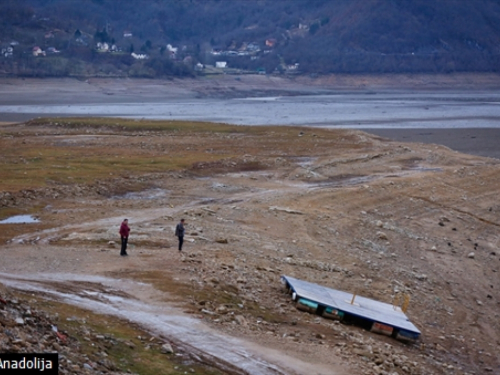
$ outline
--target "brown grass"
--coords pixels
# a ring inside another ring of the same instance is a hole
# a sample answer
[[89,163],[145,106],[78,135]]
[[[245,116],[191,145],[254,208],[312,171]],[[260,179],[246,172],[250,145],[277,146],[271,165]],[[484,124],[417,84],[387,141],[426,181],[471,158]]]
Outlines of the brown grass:
[[[262,157],[275,157],[292,153],[296,156],[309,155],[312,147],[331,147],[333,141],[336,147],[345,147],[346,141],[352,147],[346,134],[342,135],[342,145],[338,145],[339,134],[317,128],[301,137],[296,136],[303,130],[293,127],[241,126],[213,123],[173,121],[144,121],[104,118],[75,118],[53,119],[32,119],[22,129],[22,133],[9,127],[0,130],[0,191],[14,191],[52,186],[95,183],[95,181],[117,176],[126,177],[188,169],[213,173],[225,172],[229,168],[221,168],[223,160],[240,158],[246,154]],[[266,167],[258,162],[239,163],[233,170],[260,170]]]

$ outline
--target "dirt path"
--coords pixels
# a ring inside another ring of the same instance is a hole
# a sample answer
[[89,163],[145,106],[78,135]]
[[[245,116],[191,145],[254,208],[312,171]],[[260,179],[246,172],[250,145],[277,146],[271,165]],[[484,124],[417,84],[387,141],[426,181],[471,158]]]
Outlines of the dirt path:
[[235,374],[275,375],[284,374],[341,374],[343,370],[319,365],[308,364],[275,350],[261,347],[253,343],[225,335],[215,331],[200,321],[165,303],[160,302],[161,294],[149,285],[128,280],[120,280],[90,275],[57,274],[15,275],[1,273],[2,284],[20,290],[45,294],[60,301],[102,314],[113,315],[138,324],[152,332],[155,336],[164,337],[182,347],[192,355],[205,358],[210,358],[210,362],[216,364],[219,368],[231,370]]
[[[208,358],[221,369],[227,369],[236,374],[325,374],[344,374],[347,370],[341,365],[329,365],[309,363],[288,355],[275,348],[264,347],[254,342],[233,337],[214,330],[200,320],[165,302],[165,293],[155,289],[152,285],[126,280],[99,276],[107,273],[146,269],[151,268],[151,259],[141,259],[140,254],[154,255],[153,262],[182,264],[186,257],[175,253],[174,249],[154,251],[145,249],[138,252],[132,242],[129,257],[116,259],[118,251],[97,250],[87,246],[72,248],[50,245],[63,239],[92,241],[115,237],[116,225],[123,219],[123,215],[100,218],[95,220],[88,219],[58,227],[25,233],[12,239],[5,255],[2,270],[15,273],[0,273],[3,285],[21,290],[45,294],[57,300],[99,313],[113,315],[138,324],[153,333],[167,338],[196,357]],[[227,195],[216,192],[210,198],[206,196],[175,207],[167,205],[161,208],[134,208],[132,222],[136,228],[173,217],[178,217],[187,211],[194,209],[211,211],[205,203],[224,200]],[[231,202],[248,202],[254,199],[274,200],[278,196],[304,189],[307,185],[270,182],[265,190],[245,191],[231,194]],[[217,186],[226,186],[223,180],[212,179],[211,184]],[[91,211],[80,215],[85,218]],[[242,177],[233,175],[230,179]]]

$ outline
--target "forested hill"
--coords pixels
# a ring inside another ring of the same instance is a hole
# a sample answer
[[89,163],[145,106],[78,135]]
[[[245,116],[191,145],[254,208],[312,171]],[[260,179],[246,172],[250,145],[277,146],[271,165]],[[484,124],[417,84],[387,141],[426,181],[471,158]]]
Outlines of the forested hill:
[[219,65],[219,69],[238,69],[253,72],[288,74],[365,73],[417,72],[498,71],[500,67],[500,0],[190,0],[1,0],[0,5],[0,74],[61,76],[68,75],[138,76],[149,77],[203,74],[209,66]]

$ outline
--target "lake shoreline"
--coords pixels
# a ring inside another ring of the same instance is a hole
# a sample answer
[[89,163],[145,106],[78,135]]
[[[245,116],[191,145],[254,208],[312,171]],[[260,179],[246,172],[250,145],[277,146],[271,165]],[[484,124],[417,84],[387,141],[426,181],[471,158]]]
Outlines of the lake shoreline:
[[[428,127],[420,126],[418,122],[414,124],[396,113],[394,124],[391,118],[372,118],[370,108],[364,119],[355,117],[344,121],[326,113],[324,117],[309,121],[308,114],[317,115],[315,108],[305,107],[302,122],[295,114],[279,113],[273,115],[281,125],[316,126],[334,128],[347,123],[349,127],[397,141],[441,144],[461,152],[481,156],[500,158],[500,151],[497,146],[500,139],[500,125],[496,113],[500,75],[467,73],[451,75],[382,75],[376,76],[334,75],[318,78],[302,77],[288,78],[269,76],[228,76],[194,79],[151,80],[141,79],[96,79],[81,80],[66,78],[29,79],[13,78],[0,78],[0,108],[6,106],[16,107],[12,112],[0,112],[0,124],[24,122],[35,117],[92,117],[97,116],[134,117],[129,113],[122,115],[115,113],[91,113],[98,105],[122,107],[126,108],[133,104],[146,110],[137,116],[147,118],[148,112],[147,106],[162,104],[173,106],[179,103],[181,115],[163,116],[164,119],[193,119],[200,121],[239,123],[232,117],[224,117],[220,109],[214,109],[212,113],[194,113],[193,104],[201,106],[205,103],[242,103],[250,109],[249,101],[258,106],[256,116],[251,113],[241,114],[242,118],[253,116],[254,125],[269,125],[265,113],[284,104],[293,107],[295,98],[305,99],[297,105],[310,105],[315,96],[340,98],[351,95],[348,104],[356,106],[356,96],[360,97],[367,102],[381,100],[390,95],[394,104],[399,94],[413,93],[414,97],[408,98],[408,107],[424,96],[432,106],[432,96],[444,93],[452,99],[456,92],[471,96],[462,100],[464,107],[473,105],[479,96],[492,119],[485,122],[481,107],[476,108],[472,116],[466,113],[450,121],[453,114],[437,109]],[[43,109],[58,106],[62,112],[25,112],[26,106],[38,106]],[[84,105],[90,108],[87,113],[72,113],[71,107]],[[427,107],[417,114],[416,120],[428,114]],[[232,111],[239,114],[239,107],[235,107]],[[375,126],[365,126],[372,120]]]

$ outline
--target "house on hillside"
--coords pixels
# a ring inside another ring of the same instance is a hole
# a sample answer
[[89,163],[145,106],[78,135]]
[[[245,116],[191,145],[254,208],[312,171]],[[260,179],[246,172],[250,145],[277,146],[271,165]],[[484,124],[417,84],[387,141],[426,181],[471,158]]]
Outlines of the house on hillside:
[[247,45],[247,51],[252,52],[256,52],[260,51],[260,47],[259,47],[258,43],[252,42]]
[[2,47],[0,51],[2,56],[7,58],[8,57],[12,57],[13,55],[13,47],[11,46],[7,46],[9,47]]
[[271,48],[275,47],[275,46],[277,42],[277,40],[273,38],[269,39],[266,39],[265,43],[266,47],[270,47]]
[[104,43],[98,42],[96,48],[97,46],[97,50],[101,52],[108,52],[110,47],[109,48],[109,44],[105,42]]
[[125,38],[131,38],[133,35],[131,31],[124,31],[123,36]]
[[177,57],[178,47],[174,47],[170,44],[167,44],[166,48],[169,53],[170,58],[175,59]]
[[46,55],[45,51],[44,51],[38,46],[34,46],[32,50],[33,56],[37,57],[40,56],[44,56]]
[[222,69],[227,68],[227,62],[225,61],[217,61],[215,67],[218,68]]

